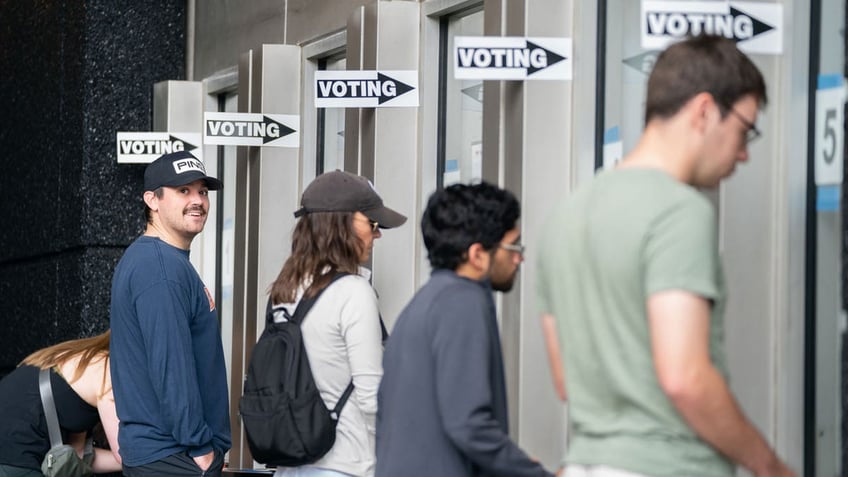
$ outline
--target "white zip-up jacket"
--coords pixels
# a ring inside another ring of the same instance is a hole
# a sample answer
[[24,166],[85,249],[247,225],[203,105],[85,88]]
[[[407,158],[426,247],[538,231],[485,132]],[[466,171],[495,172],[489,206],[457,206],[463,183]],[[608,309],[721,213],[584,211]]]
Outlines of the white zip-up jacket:
[[[326,289],[302,322],[301,329],[315,383],[328,408],[333,409],[352,378],[355,388],[341,412],[336,432],[336,440],[331,450],[311,466],[338,471],[355,476],[372,477],[375,471],[375,438],[378,388],[382,374],[382,338],[376,293],[369,282],[370,270],[360,267],[360,274],[342,277]],[[275,304],[275,322],[285,321],[283,308],[293,315],[304,291],[305,284],[298,289],[297,303]],[[283,475],[283,468],[278,468],[275,476]]]

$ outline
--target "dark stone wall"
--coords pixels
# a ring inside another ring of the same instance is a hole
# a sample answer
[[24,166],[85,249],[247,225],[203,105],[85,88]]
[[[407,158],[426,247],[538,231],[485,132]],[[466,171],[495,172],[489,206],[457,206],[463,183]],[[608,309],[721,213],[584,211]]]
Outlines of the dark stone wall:
[[0,330],[0,376],[4,375],[32,350],[63,340],[96,334],[108,328],[110,287],[113,270],[125,247],[143,230],[142,166],[116,164],[116,131],[150,131],[152,124],[152,89],[155,82],[185,78],[185,2],[181,0],[135,0],[127,3],[108,0],[40,0],[32,2],[0,0],[0,218]]

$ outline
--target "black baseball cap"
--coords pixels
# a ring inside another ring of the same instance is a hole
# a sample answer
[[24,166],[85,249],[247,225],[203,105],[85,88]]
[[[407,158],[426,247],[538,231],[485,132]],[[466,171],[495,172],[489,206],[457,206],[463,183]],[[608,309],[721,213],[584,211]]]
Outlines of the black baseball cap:
[[144,176],[144,191],[153,191],[163,186],[174,187],[188,184],[197,180],[204,180],[209,190],[218,190],[222,188],[222,182],[206,174],[205,166],[203,162],[187,151],[178,151],[161,156],[147,166]]
[[373,221],[377,222],[380,228],[394,228],[406,223],[407,217],[385,206],[382,200],[371,183],[367,178],[343,171],[337,170],[319,175],[309,184],[302,194],[301,203],[301,208],[294,213],[295,218],[309,213],[320,212],[360,212]]

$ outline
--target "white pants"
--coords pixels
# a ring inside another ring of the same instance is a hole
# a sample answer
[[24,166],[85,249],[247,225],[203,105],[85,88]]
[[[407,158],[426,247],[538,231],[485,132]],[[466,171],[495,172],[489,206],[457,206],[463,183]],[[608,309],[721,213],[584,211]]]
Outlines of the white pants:
[[565,468],[564,477],[649,477],[644,475],[605,466],[589,466],[568,464]]
[[332,470],[313,467],[295,467],[291,468],[277,469],[273,477],[352,477],[348,474]]

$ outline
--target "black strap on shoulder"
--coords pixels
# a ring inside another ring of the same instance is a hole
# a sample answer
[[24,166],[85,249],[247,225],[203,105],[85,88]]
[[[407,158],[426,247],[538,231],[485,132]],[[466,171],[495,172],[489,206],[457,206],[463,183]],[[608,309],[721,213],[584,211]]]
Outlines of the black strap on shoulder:
[[379,320],[381,331],[381,340],[384,346],[385,346],[387,340],[389,336],[387,329],[382,318],[381,313],[379,316]]
[[318,290],[316,294],[309,298],[302,298],[299,303],[294,313],[290,318],[290,321],[296,324],[300,325],[307,314],[320,297],[334,282],[343,277],[349,275],[349,273],[344,272],[340,272],[335,274],[326,286],[319,290]]
[[[340,278],[350,274],[345,272],[338,272],[327,285],[316,293],[316,295],[310,298],[302,298],[295,310],[294,315],[290,315],[286,309],[283,309],[286,319],[296,324],[300,324],[305,316],[323,292],[333,283]],[[273,309],[272,298],[270,295],[266,305],[266,325],[274,323],[274,314]]]
[[271,324],[272,322],[273,324],[273,313],[272,298],[269,294],[269,297],[267,301],[265,314],[266,320],[266,326]]
[[[385,346],[387,340],[389,336],[389,334],[382,318],[382,314],[378,314],[381,331],[381,336],[382,344]],[[374,289],[375,295],[378,299],[379,301],[379,294],[376,289]]]
[[[265,317],[266,315],[266,326],[270,325],[274,323],[274,316],[273,309],[272,298],[273,297],[269,296],[266,306]],[[284,310],[286,314],[288,319],[288,313]]]
[[[266,305],[265,317],[266,315],[266,325],[274,323],[274,317],[272,299],[270,295]],[[307,305],[305,310],[307,313],[322,292],[332,283],[343,276],[348,274],[343,272],[336,275],[326,287],[318,292],[311,300]],[[381,330],[381,338],[384,345],[389,336],[388,332],[381,315],[379,315],[379,322]],[[292,320],[293,317],[284,309],[285,314],[287,319]],[[302,303],[307,300],[302,300],[295,312],[296,316]],[[302,317],[305,316],[305,311],[301,316],[300,320],[302,321]]]

